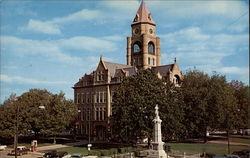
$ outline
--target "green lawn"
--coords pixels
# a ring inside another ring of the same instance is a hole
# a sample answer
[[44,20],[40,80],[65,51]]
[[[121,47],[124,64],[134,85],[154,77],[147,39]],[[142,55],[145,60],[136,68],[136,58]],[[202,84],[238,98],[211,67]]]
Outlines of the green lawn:
[[[227,154],[227,144],[211,144],[193,143],[167,143],[167,145],[170,145],[172,150],[183,152],[185,152],[189,154],[196,154],[205,152],[208,153],[214,153],[216,155],[221,156],[225,154]],[[230,144],[230,148],[231,154],[234,151],[240,151],[238,150],[248,149],[248,147],[247,146],[231,145]]]
[[248,144],[250,145],[250,136],[246,136],[236,135],[231,135],[230,137],[230,141],[235,142],[241,143]]
[[[124,147],[122,147],[120,148],[101,149],[94,149],[90,151],[90,155],[103,156],[105,156],[117,154],[129,152],[138,150],[142,150],[140,148]],[[88,155],[88,151],[86,147],[66,147],[57,149],[55,150],[59,151],[64,151],[69,153],[70,154],[76,153],[80,153],[84,155]],[[45,152],[47,151],[43,151],[41,152]]]
[[88,151],[86,147],[66,147],[57,149],[55,150],[59,151],[65,151],[69,153],[69,154],[78,153],[82,153],[83,155],[87,155],[88,153]]

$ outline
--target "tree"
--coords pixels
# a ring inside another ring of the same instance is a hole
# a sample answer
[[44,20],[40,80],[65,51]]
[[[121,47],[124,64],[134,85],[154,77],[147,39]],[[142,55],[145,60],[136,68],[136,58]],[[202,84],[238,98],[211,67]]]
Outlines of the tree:
[[165,138],[169,138],[174,136],[178,136],[180,134],[174,129],[178,129],[181,123],[183,117],[181,112],[177,106],[181,104],[174,104],[182,100],[177,97],[178,92],[172,84],[168,83],[164,83],[163,80],[159,79],[156,74],[153,70],[148,69],[146,70],[139,70],[135,76],[131,76],[124,78],[120,86],[118,87],[114,96],[114,101],[112,115],[113,131],[119,136],[122,141],[128,141],[137,140],[137,138],[143,138],[148,137],[149,141],[152,136],[153,126],[154,112],[154,108],[158,103],[159,107],[160,115],[164,123],[163,134]]
[[[15,135],[15,128],[17,121],[19,127],[17,132],[24,134],[34,131],[36,136],[40,133],[54,135],[64,130],[75,117],[77,114],[77,108],[74,104],[72,100],[66,100],[63,93],[57,94],[52,94],[46,90],[34,89],[30,89],[29,92],[23,93],[20,97],[15,97],[15,95],[11,95],[0,107],[1,108],[0,115],[0,133],[6,136]],[[39,108],[42,106],[46,108],[43,109]]]
[[208,107],[209,91],[209,76],[205,73],[194,70],[195,71],[190,71],[185,74],[185,77],[181,88],[183,93],[185,106],[184,108],[185,112],[185,130],[186,128],[185,136],[190,138],[191,137],[199,137],[204,136],[204,139],[206,139],[206,132],[208,124],[209,111]]
[[236,80],[234,80],[230,82],[230,85],[233,89],[233,94],[236,99],[237,104],[236,111],[235,115],[237,116],[237,121],[238,123],[236,128],[239,130],[240,129],[244,129],[250,126],[250,125],[247,124],[250,123],[249,117],[249,106],[250,108],[249,101],[249,86],[245,86],[243,82]]
[[238,121],[235,117],[235,113],[237,110],[236,106],[236,102],[232,89],[229,84],[226,80],[225,76],[220,75],[214,72],[213,75],[209,76],[205,73],[195,70],[193,71],[189,71],[185,76],[182,87],[183,91],[185,106],[186,129],[188,129],[187,134],[190,137],[203,137],[205,143],[207,140],[206,134],[208,130],[213,130],[222,129],[227,131],[235,128]]

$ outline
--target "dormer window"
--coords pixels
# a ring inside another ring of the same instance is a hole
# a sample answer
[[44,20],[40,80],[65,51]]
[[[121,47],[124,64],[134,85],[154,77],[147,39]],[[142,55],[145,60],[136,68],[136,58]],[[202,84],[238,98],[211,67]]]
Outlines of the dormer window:
[[103,81],[104,79],[104,74],[101,70],[99,73],[98,71],[97,77],[97,81]]
[[139,14],[137,12],[135,19],[134,17],[134,22],[137,22],[139,18]]

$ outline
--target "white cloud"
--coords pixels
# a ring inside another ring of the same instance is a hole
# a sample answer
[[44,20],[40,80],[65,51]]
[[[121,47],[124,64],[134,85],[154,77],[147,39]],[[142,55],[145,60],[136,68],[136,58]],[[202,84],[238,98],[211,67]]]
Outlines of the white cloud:
[[109,52],[114,52],[118,49],[114,42],[106,39],[90,37],[86,36],[79,36],[66,39],[52,40],[35,40],[18,38],[13,36],[1,36],[1,53],[12,53],[19,56],[31,56],[29,55],[37,56],[41,56],[47,59],[52,61],[70,64],[79,65],[83,64],[83,60],[79,57],[73,55],[74,51],[76,53],[82,51],[87,51],[90,53],[100,53]]
[[123,36],[117,35],[112,35],[110,36],[106,36],[101,38],[105,40],[117,41],[121,41],[127,39]]
[[91,37],[85,36],[76,36],[78,37],[74,37],[67,39],[63,39],[58,41],[59,45],[64,48],[68,48],[80,50],[85,50],[93,52],[112,52],[117,50],[116,44],[112,42],[107,40],[102,39],[102,37],[98,38]]
[[96,10],[83,9],[79,11],[68,15],[64,17],[55,18],[49,21],[51,23],[55,24],[66,23],[78,21],[82,21],[96,19],[102,18],[102,13],[100,11]]
[[29,78],[26,78],[18,76],[10,76],[2,74],[0,75],[0,79],[2,82],[11,83],[25,84],[34,85],[57,85],[68,84],[67,82],[63,81],[51,81],[41,80]]
[[176,56],[177,57],[177,61],[183,65],[183,70],[193,68],[195,67],[210,74],[211,72],[216,71],[223,74],[227,76],[238,75],[238,77],[242,79],[242,81],[247,81],[248,77],[248,72],[249,68],[233,66],[228,66],[223,63],[233,56],[238,55],[235,53],[244,53],[249,51],[249,34],[228,34],[224,33],[218,34],[210,34],[206,33],[201,29],[196,27],[194,28],[187,28],[170,33],[169,34],[161,35],[161,48],[165,46],[165,50],[167,50],[167,52],[162,53],[163,59],[163,63],[166,62],[166,57],[171,64]]
[[229,67],[225,67],[219,68],[219,71],[226,74],[230,74],[241,75],[245,75],[249,73],[249,68],[245,67],[240,67],[233,66]]
[[242,14],[242,10],[246,10],[248,8],[244,1],[180,1],[147,1],[148,7],[152,9],[153,10],[159,10],[162,14],[164,16],[171,16],[175,15],[174,19],[175,18],[187,18],[194,17],[192,18],[203,17],[209,15],[220,15],[228,17],[236,17],[241,14]]
[[68,15],[63,17],[59,17],[51,19],[52,20],[42,21],[38,20],[30,19],[27,25],[23,27],[20,27],[20,30],[25,31],[29,31],[42,33],[47,34],[53,34],[57,35],[62,33],[61,32],[60,24],[63,24],[72,22],[89,20],[101,18],[102,16],[101,12],[97,10],[94,10],[84,9],[79,11]]
[[58,25],[54,24],[50,22],[44,22],[37,20],[30,19],[27,25],[27,26],[19,28],[23,31],[29,31],[38,32],[46,34],[61,34],[61,31]]
[[2,45],[1,49],[1,53],[13,53],[20,56],[25,56],[29,55],[38,56],[36,55],[42,56],[49,59],[49,60],[61,62],[71,64],[76,64],[81,62],[81,59],[78,57],[74,57],[69,55],[65,53],[61,50],[59,45],[54,41],[38,40],[23,39],[11,36],[5,36],[1,37],[1,45]]

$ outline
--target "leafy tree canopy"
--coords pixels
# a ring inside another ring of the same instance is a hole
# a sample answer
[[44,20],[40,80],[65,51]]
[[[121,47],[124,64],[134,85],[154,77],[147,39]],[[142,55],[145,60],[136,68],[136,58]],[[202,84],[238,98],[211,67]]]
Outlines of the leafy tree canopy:
[[3,136],[13,136],[15,133],[16,124],[18,127],[18,133],[27,134],[33,131],[36,135],[40,133],[54,135],[58,133],[63,131],[75,117],[77,114],[77,108],[74,104],[72,100],[67,100],[62,92],[58,94],[52,94],[46,90],[34,89],[30,89],[29,91],[22,94],[21,96],[17,97],[13,94],[0,106],[0,134]]

